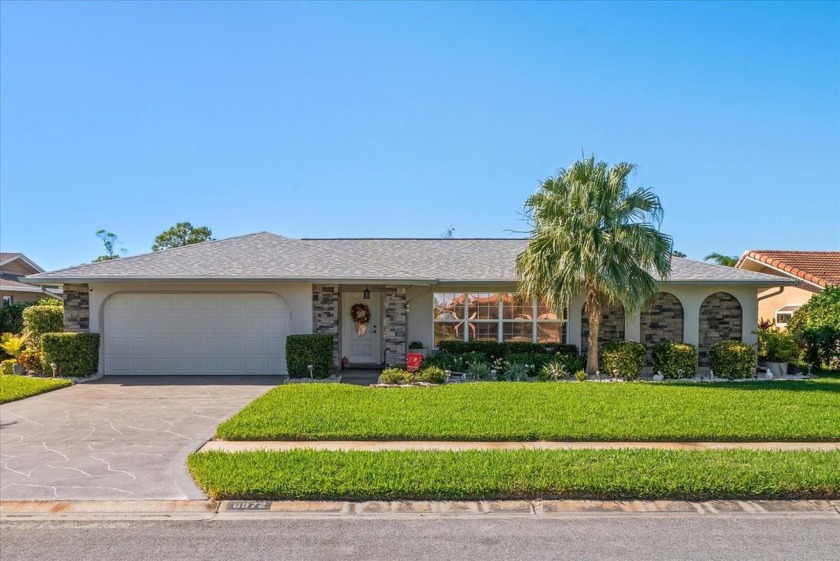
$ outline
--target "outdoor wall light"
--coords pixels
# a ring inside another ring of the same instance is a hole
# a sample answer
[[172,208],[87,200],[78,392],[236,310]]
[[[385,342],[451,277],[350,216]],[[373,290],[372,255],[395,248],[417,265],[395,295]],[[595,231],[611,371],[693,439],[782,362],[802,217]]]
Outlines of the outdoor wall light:
[[366,287],[363,292],[363,299],[365,300],[369,300],[370,298],[370,290]]

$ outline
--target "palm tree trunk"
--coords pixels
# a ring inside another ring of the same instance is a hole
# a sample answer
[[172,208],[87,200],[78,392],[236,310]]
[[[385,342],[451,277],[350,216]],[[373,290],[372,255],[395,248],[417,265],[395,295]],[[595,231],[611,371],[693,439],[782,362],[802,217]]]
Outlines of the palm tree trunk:
[[589,329],[586,368],[587,374],[594,375],[599,369],[599,336],[601,317],[601,307],[597,299],[590,294],[587,298],[586,309],[588,316]]

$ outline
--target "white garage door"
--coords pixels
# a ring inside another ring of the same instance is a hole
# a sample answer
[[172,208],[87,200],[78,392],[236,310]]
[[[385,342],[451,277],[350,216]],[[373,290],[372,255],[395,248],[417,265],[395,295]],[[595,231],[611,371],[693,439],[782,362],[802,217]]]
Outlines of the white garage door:
[[106,302],[104,314],[104,374],[109,375],[169,375],[173,374],[228,375],[268,375],[285,373],[285,338],[290,332],[290,311],[284,299],[276,294],[231,294],[116,294]]

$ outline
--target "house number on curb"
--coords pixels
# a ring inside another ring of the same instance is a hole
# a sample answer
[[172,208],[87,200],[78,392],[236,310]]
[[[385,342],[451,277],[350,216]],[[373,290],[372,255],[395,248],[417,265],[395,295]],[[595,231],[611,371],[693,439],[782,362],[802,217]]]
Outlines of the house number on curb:
[[226,510],[231,511],[243,511],[266,510],[270,510],[273,501],[229,501],[226,507]]

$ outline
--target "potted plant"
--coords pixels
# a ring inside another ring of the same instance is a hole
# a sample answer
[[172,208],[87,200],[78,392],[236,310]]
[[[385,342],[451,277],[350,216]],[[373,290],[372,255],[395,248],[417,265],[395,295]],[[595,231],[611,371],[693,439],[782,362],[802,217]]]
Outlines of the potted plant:
[[794,337],[789,333],[781,330],[766,322],[762,322],[756,332],[758,339],[758,351],[759,359],[764,362],[768,370],[774,377],[786,375],[790,361],[795,360],[799,353],[799,348]]
[[414,341],[409,344],[408,350],[412,353],[420,354],[424,356],[427,354],[427,350],[424,345],[421,341]]

